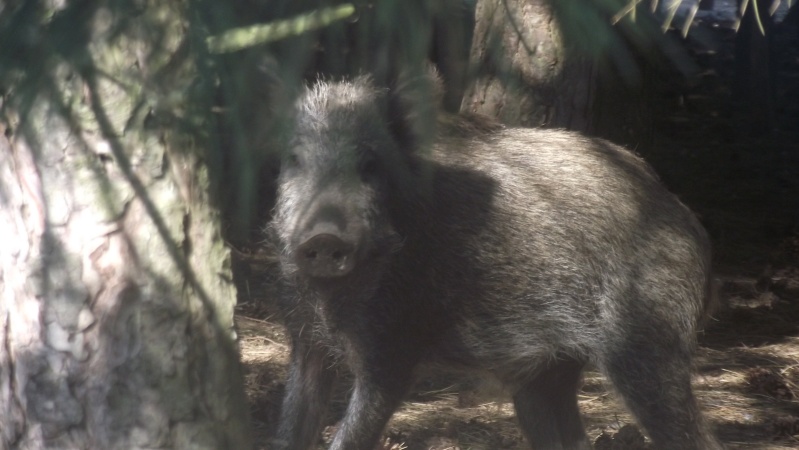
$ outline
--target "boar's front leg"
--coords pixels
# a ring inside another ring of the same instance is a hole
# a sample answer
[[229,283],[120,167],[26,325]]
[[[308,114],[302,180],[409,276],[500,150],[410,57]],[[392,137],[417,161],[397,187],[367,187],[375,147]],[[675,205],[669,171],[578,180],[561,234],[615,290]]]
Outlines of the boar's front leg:
[[373,450],[377,445],[386,424],[397,407],[411,384],[412,374],[415,358],[405,358],[393,348],[383,348],[367,359],[355,371],[355,385],[345,414],[329,450]]
[[295,345],[292,350],[289,372],[277,435],[271,448],[285,450],[305,450],[314,448],[320,434],[325,412],[327,408],[336,373],[332,366],[331,359],[323,348],[315,345]]

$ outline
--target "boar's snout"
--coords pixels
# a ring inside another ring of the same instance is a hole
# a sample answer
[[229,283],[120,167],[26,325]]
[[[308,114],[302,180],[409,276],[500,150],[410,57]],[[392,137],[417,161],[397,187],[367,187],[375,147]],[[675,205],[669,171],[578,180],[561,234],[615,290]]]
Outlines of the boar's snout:
[[299,270],[308,276],[316,278],[331,278],[344,276],[351,272],[355,265],[355,245],[346,242],[336,235],[325,233],[313,235],[297,247],[296,260]]

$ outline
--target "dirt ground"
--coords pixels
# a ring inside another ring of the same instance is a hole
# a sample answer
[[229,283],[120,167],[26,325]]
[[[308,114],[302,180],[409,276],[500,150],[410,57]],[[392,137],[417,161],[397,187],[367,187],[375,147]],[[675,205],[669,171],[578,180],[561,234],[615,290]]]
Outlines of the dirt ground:
[[[697,360],[696,391],[705,412],[721,439],[731,449],[799,449],[799,30],[780,33],[776,119],[771,133],[755,137],[747,131],[747,117],[734,112],[730,95],[733,73],[732,44],[734,37],[729,23],[705,21],[701,24],[709,41],[690,43],[692,56],[703,69],[692,81],[664,89],[657,99],[656,132],[652,148],[638,151],[653,164],[668,186],[698,213],[714,241],[716,272],[720,283],[721,307],[702,336]],[[423,380],[387,427],[385,450],[526,449],[508,399],[486,397],[481,389],[457,389],[453,386],[470,386],[468,382],[448,380]],[[241,297],[237,322],[239,328],[248,395],[259,449],[266,448],[277,418],[286,369],[288,347],[281,327],[273,320],[268,303],[258,286],[262,280],[247,276],[270,264],[255,254],[235,253],[247,269],[241,276]],[[649,448],[632,421],[598,373],[588,370],[579,399],[586,426],[596,449],[637,450]],[[336,403],[340,409],[346,394],[342,391]],[[335,423],[331,423],[323,439],[328,439]]]

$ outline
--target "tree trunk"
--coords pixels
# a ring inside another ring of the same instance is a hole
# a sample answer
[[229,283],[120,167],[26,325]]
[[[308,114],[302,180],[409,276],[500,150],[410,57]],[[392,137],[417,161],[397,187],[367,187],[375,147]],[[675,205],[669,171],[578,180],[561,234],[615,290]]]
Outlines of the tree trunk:
[[594,65],[588,58],[567,52],[562,35],[548,0],[479,0],[476,9],[476,24],[470,57],[471,65],[476,68],[475,76],[466,92],[461,110],[492,116],[509,125],[559,127],[582,131],[590,131],[594,89]]
[[[20,49],[16,59],[0,61],[0,83],[3,87],[0,146],[0,347],[0,449],[136,449],[140,448],[249,449],[248,418],[233,327],[234,288],[230,282],[229,253],[220,237],[219,219],[208,201],[209,175],[202,156],[202,139],[185,131],[190,119],[184,96],[196,70],[188,54],[189,16],[182,2],[108,2],[29,2],[0,10],[0,34]],[[8,31],[9,16],[28,34]],[[38,8],[35,14],[26,15],[27,8]]]
[[757,2],[747,1],[747,7],[743,13],[735,41],[735,78],[733,88],[733,99],[735,103],[737,115],[741,123],[740,128],[753,135],[767,134],[773,126],[774,114],[776,71],[774,53],[774,22],[769,10],[770,3],[762,0]]
[[462,109],[495,117],[507,125],[564,128],[591,134],[639,149],[651,144],[654,123],[650,106],[655,71],[669,67],[674,76],[690,73],[693,67],[682,58],[681,50],[663,34],[647,8],[641,3],[617,21],[612,19],[628,2],[524,0],[477,0],[476,24],[470,59],[472,78],[463,101]]

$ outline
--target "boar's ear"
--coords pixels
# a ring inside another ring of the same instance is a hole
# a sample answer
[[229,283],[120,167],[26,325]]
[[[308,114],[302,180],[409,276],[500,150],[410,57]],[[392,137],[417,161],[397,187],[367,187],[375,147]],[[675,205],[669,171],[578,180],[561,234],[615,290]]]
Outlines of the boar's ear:
[[441,81],[433,68],[421,67],[417,71],[406,70],[390,83],[387,101],[388,115],[390,128],[395,137],[403,148],[410,152],[425,151],[431,146],[435,138],[437,116],[441,102]]
[[261,216],[270,210],[276,195],[275,182],[279,168],[281,145],[284,135],[290,132],[285,112],[293,98],[292,90],[287,88],[287,78],[281,75],[286,72],[271,57],[244,52],[221,57],[219,63],[221,104],[223,108],[220,117],[221,150],[218,154],[218,164],[213,165],[219,173],[220,198],[229,199],[223,202],[222,207],[229,220],[230,236],[247,236],[267,219]]
[[239,97],[245,117],[258,122],[263,127],[262,120],[273,120],[286,115],[281,113],[291,106],[299,91],[299,83],[291,83],[286,80],[299,80],[299,77],[293,77],[291,72],[288,68],[280,66],[274,58],[269,55],[262,55],[255,58],[247,65],[241,84],[243,88]]
[[277,154],[283,149],[283,144],[292,131],[293,116],[287,112],[294,110],[294,103],[303,86],[297,69],[278,64],[272,56],[259,56],[251,61],[247,66],[240,81],[244,87],[239,95],[238,120],[247,138],[247,145],[254,151],[260,152],[275,173],[281,155]]

